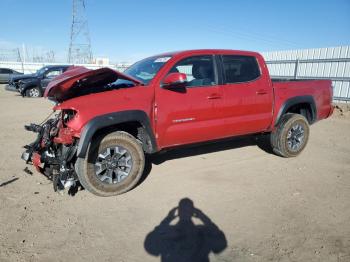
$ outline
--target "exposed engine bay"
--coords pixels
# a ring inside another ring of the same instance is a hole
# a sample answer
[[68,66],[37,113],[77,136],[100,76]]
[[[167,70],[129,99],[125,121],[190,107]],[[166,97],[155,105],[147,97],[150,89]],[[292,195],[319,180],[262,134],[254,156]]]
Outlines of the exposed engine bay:
[[25,150],[22,155],[22,159],[26,161],[27,164],[33,164],[39,173],[44,174],[47,178],[53,182],[54,191],[60,191],[77,186],[78,179],[74,168],[74,164],[76,160],[77,143],[79,139],[73,139],[66,131],[65,125],[74,115],[74,111],[70,110],[66,110],[55,114],[54,118],[51,118],[39,125],[35,124],[26,125],[25,130],[37,133],[37,137],[35,141],[28,145],[24,146]]

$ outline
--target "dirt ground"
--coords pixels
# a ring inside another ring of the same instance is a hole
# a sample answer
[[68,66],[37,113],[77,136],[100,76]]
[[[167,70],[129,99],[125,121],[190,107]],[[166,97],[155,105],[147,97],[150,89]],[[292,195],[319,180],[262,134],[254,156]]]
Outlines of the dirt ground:
[[[49,114],[52,105],[44,99],[24,99],[15,93],[6,91],[0,85],[0,261],[198,261],[253,261],[312,261],[341,262],[350,261],[350,117],[349,108],[343,107],[343,113],[339,109],[332,118],[317,123],[311,127],[311,135],[308,146],[298,158],[284,159],[268,153],[256,146],[252,139],[243,139],[195,148],[171,151],[154,158],[147,178],[135,189],[121,196],[106,198],[97,197],[84,190],[77,192],[75,196],[63,195],[53,192],[51,183],[44,177],[36,173],[29,175],[24,172],[25,164],[20,158],[22,146],[33,140],[34,135],[23,130],[24,123],[39,122]],[[185,220],[192,216],[193,224]]]

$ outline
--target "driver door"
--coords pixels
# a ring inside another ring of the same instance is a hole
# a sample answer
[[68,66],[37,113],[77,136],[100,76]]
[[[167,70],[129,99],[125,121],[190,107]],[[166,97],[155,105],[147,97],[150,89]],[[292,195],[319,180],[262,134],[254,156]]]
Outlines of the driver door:
[[57,76],[61,74],[62,73],[62,69],[60,68],[52,68],[54,69],[50,69],[46,72],[45,73],[42,80],[41,81],[41,86],[44,90],[46,88],[49,82]]
[[188,82],[186,88],[179,90],[174,89],[156,88],[156,134],[160,147],[169,147],[178,145],[187,144],[210,140],[217,138],[219,130],[222,125],[222,119],[220,119],[219,109],[222,102],[222,91],[218,84],[218,80],[215,67],[214,59],[212,55],[203,55],[199,56],[194,56],[185,58],[176,63],[175,65],[168,73],[180,72],[186,74]]

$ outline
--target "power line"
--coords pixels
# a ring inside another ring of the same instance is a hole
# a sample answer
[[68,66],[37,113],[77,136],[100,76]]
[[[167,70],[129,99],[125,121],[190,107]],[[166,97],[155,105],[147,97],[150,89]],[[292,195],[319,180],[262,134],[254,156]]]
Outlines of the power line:
[[261,42],[267,43],[274,46],[295,48],[299,46],[299,44],[289,41],[282,39],[279,37],[273,37],[270,35],[263,34],[265,35],[254,33],[250,33],[248,29],[243,31],[238,29],[229,28],[217,26],[207,25],[202,27],[204,28],[203,29],[214,32],[215,33],[223,35],[230,38],[241,39],[250,41],[258,43],[263,43]]

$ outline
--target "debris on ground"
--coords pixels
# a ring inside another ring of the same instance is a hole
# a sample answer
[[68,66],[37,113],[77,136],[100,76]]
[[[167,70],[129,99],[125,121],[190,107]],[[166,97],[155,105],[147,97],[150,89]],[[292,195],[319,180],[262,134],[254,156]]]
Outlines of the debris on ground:
[[20,178],[15,177],[15,178],[9,180],[0,184],[0,187],[2,187],[14,182]]

